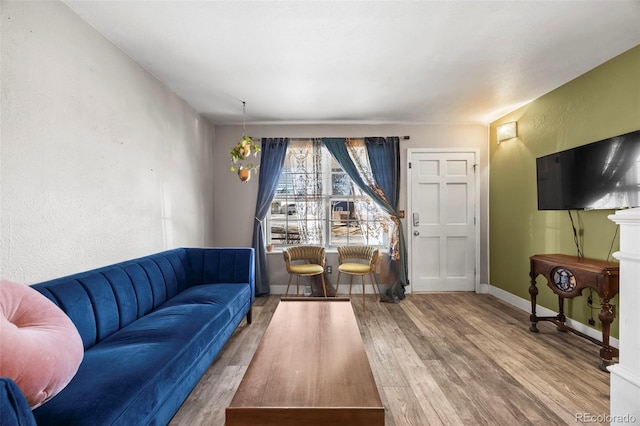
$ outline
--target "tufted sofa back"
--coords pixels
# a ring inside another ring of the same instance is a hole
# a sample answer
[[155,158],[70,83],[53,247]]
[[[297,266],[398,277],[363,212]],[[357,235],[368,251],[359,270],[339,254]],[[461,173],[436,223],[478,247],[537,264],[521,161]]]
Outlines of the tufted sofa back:
[[254,289],[254,265],[253,248],[214,248],[210,249],[190,248],[179,248],[52,280],[31,286],[50,299],[66,313],[78,329],[86,350],[120,329],[157,308],[175,295],[194,285],[224,283],[250,283]]

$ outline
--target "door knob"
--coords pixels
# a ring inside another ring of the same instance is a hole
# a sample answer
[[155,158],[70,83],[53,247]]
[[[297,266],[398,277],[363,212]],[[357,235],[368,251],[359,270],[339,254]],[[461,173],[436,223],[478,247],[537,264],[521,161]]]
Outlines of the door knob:
[[420,235],[419,231],[415,230],[413,233],[414,236],[418,236]]

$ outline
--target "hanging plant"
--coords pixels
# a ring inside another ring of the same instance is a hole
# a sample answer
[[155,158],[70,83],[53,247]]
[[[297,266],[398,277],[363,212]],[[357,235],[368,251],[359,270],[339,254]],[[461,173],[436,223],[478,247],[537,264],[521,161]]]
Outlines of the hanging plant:
[[238,171],[238,175],[239,179],[243,182],[246,182],[250,180],[251,176],[251,170],[247,169],[239,169]]
[[252,156],[256,158],[261,149],[260,145],[255,142],[252,138],[245,135],[230,151],[232,165],[229,171],[234,172],[241,169],[258,170],[259,165],[245,161]]
[[[248,170],[249,172],[248,176],[250,177],[250,172],[259,170],[259,164],[255,164],[252,162],[246,160],[252,156],[256,158],[261,149],[260,145],[257,143],[250,137],[246,135],[245,121],[245,102],[243,102],[243,138],[230,150],[231,160],[232,163],[229,171],[234,172],[244,170]],[[244,181],[249,180],[248,179],[241,179]]]

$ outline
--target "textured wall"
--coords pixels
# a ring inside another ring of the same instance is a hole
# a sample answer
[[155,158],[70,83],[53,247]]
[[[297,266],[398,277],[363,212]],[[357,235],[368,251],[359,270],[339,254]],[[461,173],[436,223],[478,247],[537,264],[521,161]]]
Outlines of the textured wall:
[[[576,254],[570,219],[566,211],[538,211],[535,162],[538,157],[640,129],[640,45],[491,124],[490,143],[490,284],[528,300],[529,277],[529,256],[539,253],[555,253]],[[585,258],[606,259],[611,249],[616,250],[619,244],[615,226],[607,217],[613,211],[579,211]],[[586,324],[589,317],[589,309],[586,304],[586,296],[568,301],[567,316]],[[496,128],[499,123],[518,120],[518,138],[496,144]],[[538,303],[557,312],[557,300],[542,278]],[[613,332],[617,337],[617,320]],[[597,310],[593,313],[597,321]]]
[[0,275],[13,280],[32,283],[177,246],[213,245],[212,210],[212,153],[213,128],[171,91],[122,52],[60,2],[2,2],[2,90],[0,196]]
[[[406,149],[411,148],[440,148],[447,147],[480,149],[480,165],[478,175],[480,182],[480,283],[488,283],[487,197],[488,191],[488,152],[486,127],[481,125],[270,125],[268,126],[247,126],[247,134],[256,137],[298,137],[302,138],[321,137],[410,136],[410,141],[401,140],[401,177],[400,208],[406,210],[407,202],[406,177]],[[248,183],[241,183],[236,175],[229,171],[230,163],[229,151],[242,135],[242,128],[238,126],[216,126],[215,163],[215,181],[220,183],[222,187],[214,193],[215,201],[214,224],[216,231],[216,242],[221,245],[239,246],[251,244],[252,228],[258,184],[257,178],[253,177]],[[271,285],[286,285],[288,277],[285,270],[281,252],[268,255]],[[337,270],[337,254],[330,252],[327,256],[329,263]],[[406,233],[406,218],[402,224]],[[250,110],[250,101],[246,108]]]

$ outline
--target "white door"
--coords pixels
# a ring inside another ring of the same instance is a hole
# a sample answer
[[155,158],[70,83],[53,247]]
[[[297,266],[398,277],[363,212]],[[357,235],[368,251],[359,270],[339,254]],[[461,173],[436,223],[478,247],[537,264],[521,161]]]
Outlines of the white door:
[[441,151],[419,151],[409,150],[409,198],[408,202],[409,212],[410,278],[411,288],[413,292],[458,291],[474,291],[476,287],[476,211],[475,152]]

